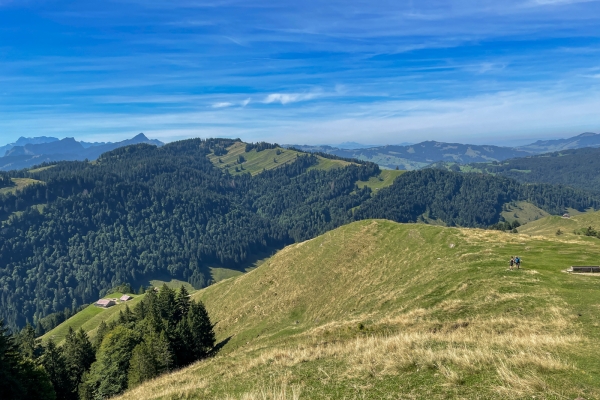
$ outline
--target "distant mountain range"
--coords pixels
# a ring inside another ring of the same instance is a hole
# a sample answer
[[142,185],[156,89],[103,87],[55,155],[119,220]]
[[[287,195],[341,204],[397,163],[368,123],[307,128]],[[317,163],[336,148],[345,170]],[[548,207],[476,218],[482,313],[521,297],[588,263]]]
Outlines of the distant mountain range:
[[389,145],[366,148],[358,147],[358,143],[344,143],[345,147],[300,145],[286,145],[303,151],[312,152],[321,152],[347,158],[353,158],[378,163],[382,168],[413,170],[422,168],[436,162],[452,162],[462,164],[497,161],[562,150],[590,147],[600,147],[600,134],[588,132],[568,139],[546,140],[541,140],[528,145],[517,147],[507,147],[488,145],[478,145],[429,141],[413,144]]
[[537,154],[556,151],[589,147],[600,147],[600,134],[590,132],[586,132],[574,137],[566,139],[546,140],[540,140],[529,145],[518,147],[522,150]]
[[[567,139],[540,140],[525,146],[510,147],[426,141],[415,144],[403,143],[396,145],[374,146],[353,142],[346,142],[335,145],[285,145],[285,147],[293,147],[306,152],[320,152],[347,158],[352,158],[374,162],[384,168],[408,170],[420,169],[437,162],[447,162],[465,164],[499,161],[564,150],[591,147],[600,147],[600,134],[587,132]],[[131,139],[115,143],[107,142],[89,142],[77,141],[72,138],[59,139],[54,137],[19,138],[16,142],[0,147],[0,171],[28,168],[45,162],[81,160],[96,160],[102,153],[132,144],[145,143],[162,146],[163,142],[149,139],[141,133]]]
[[95,160],[103,153],[125,146],[135,144],[145,143],[160,146],[164,145],[161,141],[148,139],[142,132],[133,138],[116,143],[106,142],[96,142],[94,143],[77,141],[73,138],[65,138],[61,140],[53,137],[41,137],[27,138],[21,137],[14,143],[0,147],[0,166],[0,170],[4,171],[27,168],[46,162],[84,160]]

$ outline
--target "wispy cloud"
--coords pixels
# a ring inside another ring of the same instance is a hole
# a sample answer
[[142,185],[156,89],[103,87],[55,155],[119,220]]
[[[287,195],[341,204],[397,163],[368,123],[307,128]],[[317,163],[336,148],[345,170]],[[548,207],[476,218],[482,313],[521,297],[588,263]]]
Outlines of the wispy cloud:
[[212,108],[224,108],[233,106],[234,104],[230,102],[217,102],[219,103],[214,103],[212,106]]
[[[498,130],[545,136],[564,131],[594,130],[597,114],[588,112],[600,87],[598,72],[588,67],[596,64],[600,40],[597,27],[600,5],[598,1],[537,0],[464,0],[405,2],[346,0],[287,2],[238,0],[182,1],[134,0],[95,2],[55,2],[51,8],[30,0],[26,7],[15,1],[2,11],[8,13],[0,33],[0,83],[0,136],[11,139],[34,132],[59,136],[87,135],[102,140],[102,134],[129,137],[131,132],[153,132],[165,139],[191,135],[212,136],[225,135],[256,140],[323,142],[327,135],[350,139],[369,134],[382,143],[393,143],[400,134],[412,141],[422,138],[451,139],[499,134]],[[575,103],[585,114],[578,114],[570,106]],[[16,48],[15,33],[23,39]]]
[[290,103],[312,100],[322,96],[323,93],[311,92],[309,93],[273,93],[266,96],[263,101],[264,104],[279,103],[283,105]]

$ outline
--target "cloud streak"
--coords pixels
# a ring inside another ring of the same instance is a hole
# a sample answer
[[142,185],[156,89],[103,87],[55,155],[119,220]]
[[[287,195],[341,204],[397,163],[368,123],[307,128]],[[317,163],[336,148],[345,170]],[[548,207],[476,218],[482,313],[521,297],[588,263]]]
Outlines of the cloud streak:
[[[59,0],[46,7],[40,2],[12,3],[0,15],[0,56],[0,136],[7,142],[34,131],[42,135],[93,137],[104,141],[102,134],[126,137],[132,132],[154,132],[164,139],[198,135],[209,136],[225,135],[256,140],[319,142],[329,134],[328,143],[366,135],[381,143],[394,143],[399,135],[410,141],[429,138],[444,139],[497,137],[501,126],[505,134],[536,135],[540,138],[561,132],[591,130],[600,117],[591,113],[577,114],[571,104],[588,111],[600,86],[596,70],[600,36],[597,27],[600,3],[596,1],[532,0],[467,0],[400,2],[372,0],[280,2],[239,0],[209,2],[138,0],[95,2],[70,2]],[[19,34],[19,47],[13,39]]]

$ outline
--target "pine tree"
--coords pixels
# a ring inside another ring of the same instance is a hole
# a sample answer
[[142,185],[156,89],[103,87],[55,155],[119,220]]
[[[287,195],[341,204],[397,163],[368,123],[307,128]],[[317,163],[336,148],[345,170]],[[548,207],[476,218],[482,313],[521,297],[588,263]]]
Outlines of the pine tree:
[[128,381],[129,387],[135,386],[147,380],[155,377],[170,370],[172,366],[172,358],[171,351],[169,347],[169,342],[164,331],[159,334],[152,332],[144,336],[143,342],[136,346],[133,351],[128,374]]
[[175,300],[175,291],[171,289],[164,283],[159,292],[157,300],[158,309],[161,317],[163,319],[170,322],[175,322],[176,305]]
[[47,373],[56,393],[57,399],[70,399],[72,390],[71,383],[69,378],[65,360],[61,349],[57,347],[53,341],[49,340],[44,349],[44,353],[40,358],[41,365],[42,365]]
[[28,323],[20,332],[17,337],[17,342],[19,346],[21,353],[27,358],[34,360],[41,355],[41,349],[39,344],[39,340],[36,340],[36,336],[34,328]]
[[94,347],[97,351],[100,347],[105,335],[108,333],[109,329],[107,325],[103,319],[99,325],[94,342]]
[[7,330],[4,326],[4,322],[0,318],[0,392],[2,400],[19,399],[55,400],[56,396],[53,386],[44,367],[35,364],[33,360],[23,357],[13,337],[9,335]]
[[106,334],[96,355],[97,359],[91,366],[90,371],[82,385],[80,393],[84,393],[87,397],[91,392],[95,398],[104,398],[111,397],[121,392],[127,388],[128,372],[133,349],[142,341],[138,332],[123,326],[118,326]]
[[176,314],[176,321],[181,321],[188,313],[190,307],[190,303],[189,294],[184,286],[182,285],[179,290],[176,296],[175,300],[177,313]]
[[187,321],[191,343],[189,343],[189,349],[194,361],[207,357],[213,349],[215,344],[215,335],[213,329],[213,327],[203,303],[200,301],[196,302],[192,301],[190,305],[190,309],[187,316]]
[[15,342],[12,336],[9,335],[7,330],[4,326],[3,320],[0,320],[0,393],[3,393],[3,398],[20,398],[26,390],[19,376],[19,366],[21,359],[18,347]]
[[145,342],[142,342],[135,347],[132,353],[128,373],[128,387],[133,387],[143,382],[156,376],[157,375],[156,366],[150,350]]
[[88,370],[95,359],[95,355],[93,347],[86,333],[81,328],[76,334],[71,327],[65,339],[65,342],[62,348],[66,366],[71,383],[71,390],[72,398],[76,400],[78,388],[82,381],[84,373]]

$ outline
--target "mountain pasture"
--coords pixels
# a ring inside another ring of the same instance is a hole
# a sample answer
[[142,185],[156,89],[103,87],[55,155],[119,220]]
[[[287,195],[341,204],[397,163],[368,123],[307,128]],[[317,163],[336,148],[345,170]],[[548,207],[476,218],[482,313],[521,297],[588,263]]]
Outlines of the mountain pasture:
[[[569,238],[536,236],[471,229],[447,228],[415,224],[399,224],[383,220],[367,220],[347,225],[308,241],[286,247],[260,267],[244,275],[220,282],[192,295],[206,304],[223,349],[216,357],[147,383],[124,394],[121,398],[359,398],[364,399],[403,398],[590,398],[600,397],[599,366],[597,361],[600,319],[596,309],[600,305],[599,280],[592,277],[574,276],[560,272],[571,264],[597,264],[600,257],[600,241],[573,235]],[[523,270],[508,271],[508,260],[512,254],[523,258]]]

